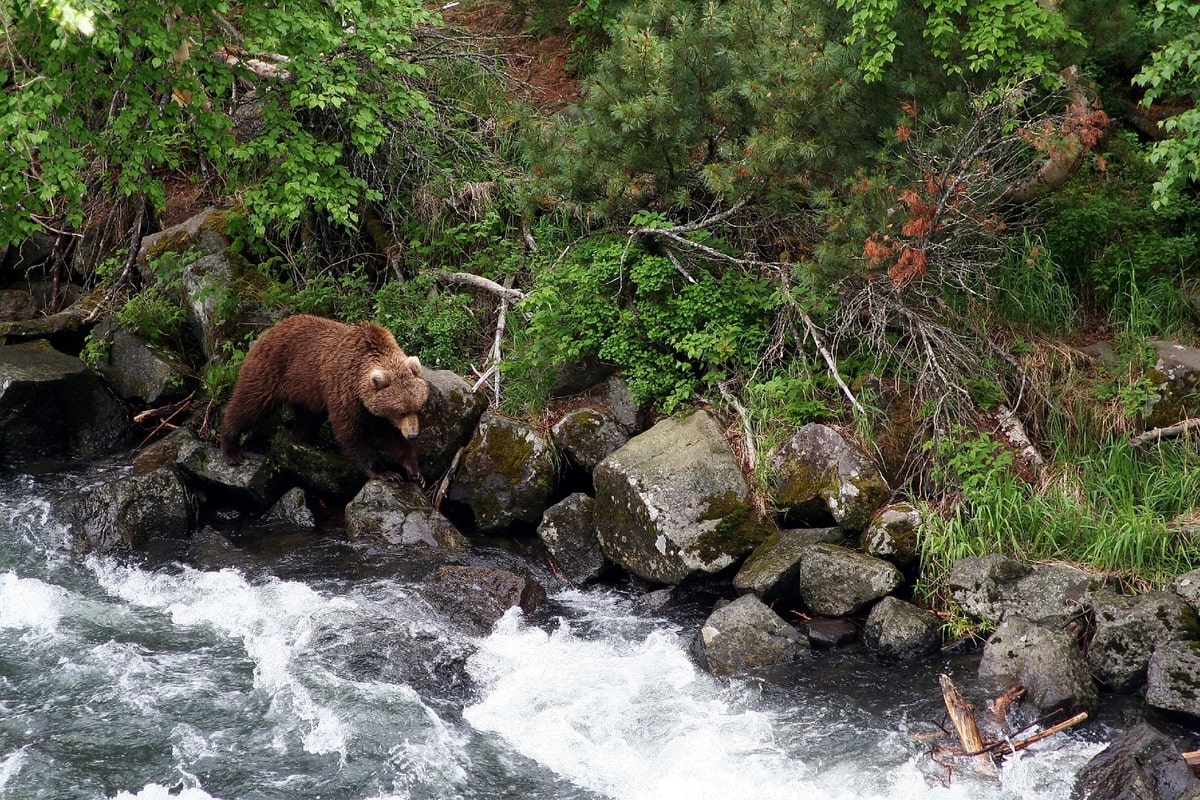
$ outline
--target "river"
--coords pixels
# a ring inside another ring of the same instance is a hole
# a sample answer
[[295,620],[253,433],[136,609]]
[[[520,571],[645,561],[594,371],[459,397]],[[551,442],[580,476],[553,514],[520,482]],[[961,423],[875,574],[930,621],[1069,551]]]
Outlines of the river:
[[247,800],[254,798],[461,798],[670,800],[1066,798],[1078,769],[1105,744],[1104,726],[1059,735],[1006,762],[998,780],[940,767],[919,737],[944,715],[935,675],[971,669],[970,660],[936,659],[907,670],[881,666],[860,654],[818,653],[786,683],[719,680],[696,668],[687,649],[705,609],[683,601],[654,610],[632,591],[614,588],[556,590],[530,618],[511,611],[486,637],[469,635],[422,600],[419,580],[401,570],[368,568],[334,536],[278,535],[237,546],[216,537],[202,560],[170,553],[151,557],[86,557],[73,551],[53,499],[97,479],[96,468],[0,477],[0,798]]

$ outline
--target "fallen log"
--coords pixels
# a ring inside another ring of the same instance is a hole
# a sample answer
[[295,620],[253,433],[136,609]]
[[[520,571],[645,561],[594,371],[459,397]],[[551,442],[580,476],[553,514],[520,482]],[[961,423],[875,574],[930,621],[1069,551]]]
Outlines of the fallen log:
[[990,773],[995,773],[995,764],[980,735],[974,716],[974,707],[967,702],[953,682],[949,675],[943,673],[939,676],[944,702],[955,730],[962,745],[964,753],[971,754],[976,765],[981,769]]

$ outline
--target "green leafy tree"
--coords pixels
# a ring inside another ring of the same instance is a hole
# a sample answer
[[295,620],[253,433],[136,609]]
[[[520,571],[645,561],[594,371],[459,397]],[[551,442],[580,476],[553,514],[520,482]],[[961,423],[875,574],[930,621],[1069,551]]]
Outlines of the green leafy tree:
[[[169,4],[139,0],[85,7],[60,0],[32,3],[5,1],[0,3],[4,39],[0,46],[0,147],[0,245],[17,241],[40,229],[78,229],[95,208],[118,197],[143,198],[155,209],[165,204],[164,175],[183,171],[216,172],[242,195],[252,226],[259,233],[287,231],[310,209],[346,227],[356,224],[362,203],[380,198],[355,164],[394,142],[395,132],[414,119],[429,119],[432,106],[415,82],[423,70],[407,54],[415,26],[432,20],[417,0],[352,0],[334,5],[315,0],[297,0],[284,7],[256,0],[236,5],[223,0],[182,0]],[[247,124],[235,127],[233,112],[241,113]]]
[[1153,32],[1167,40],[1155,53],[1134,79],[1135,84],[1145,89],[1143,102],[1147,105],[1169,97],[1180,98],[1189,104],[1186,109],[1160,123],[1170,137],[1154,145],[1149,159],[1162,168],[1163,174],[1154,185],[1154,204],[1156,208],[1170,202],[1170,196],[1190,181],[1200,183],[1200,110],[1195,103],[1200,91],[1200,2],[1186,2],[1182,0],[1156,0],[1150,26]]

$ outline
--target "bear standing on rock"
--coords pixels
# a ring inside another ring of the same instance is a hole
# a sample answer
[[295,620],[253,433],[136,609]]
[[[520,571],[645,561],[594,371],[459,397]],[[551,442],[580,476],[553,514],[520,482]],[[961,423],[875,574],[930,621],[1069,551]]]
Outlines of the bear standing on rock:
[[403,477],[387,468],[389,463],[403,467],[412,479],[422,482],[412,442],[408,441],[419,433],[418,415],[429,395],[418,358],[404,354],[387,328],[367,322],[350,325],[309,315],[297,315],[281,320],[258,339],[245,358],[230,401],[225,410],[220,439],[222,454],[231,465],[241,462],[241,436],[261,425],[272,412],[284,404],[294,406],[296,441],[312,444],[326,416],[341,450],[372,477],[396,481]]

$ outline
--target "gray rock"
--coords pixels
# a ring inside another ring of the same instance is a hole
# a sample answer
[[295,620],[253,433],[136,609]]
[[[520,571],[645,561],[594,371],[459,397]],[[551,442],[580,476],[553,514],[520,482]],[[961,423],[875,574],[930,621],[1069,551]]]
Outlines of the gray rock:
[[78,359],[54,350],[42,341],[27,344],[0,346],[0,464],[14,465],[37,458],[73,455],[88,457],[99,455],[125,444],[130,436],[130,422],[125,407],[110,392],[99,377]]
[[805,605],[816,614],[832,616],[845,616],[864,608],[894,591],[902,584],[903,578],[898,569],[888,562],[865,555],[841,546],[826,544],[814,544],[803,551],[797,580],[801,597]]
[[558,448],[579,468],[591,473],[599,462],[625,444],[628,439],[628,434],[612,415],[592,408],[580,408],[567,414],[551,428],[552,439]]
[[1098,699],[1097,688],[1075,637],[1059,628],[1010,615],[1000,625],[986,643],[979,667],[979,676],[1009,683],[1021,683],[1026,689],[1028,702],[1035,708],[1044,712],[1059,708],[1071,713],[1081,711],[1094,712]]
[[294,487],[282,495],[263,517],[264,522],[296,529],[313,529],[315,525],[315,518],[307,503],[304,491],[298,487]]
[[420,414],[420,432],[414,443],[420,469],[427,483],[434,484],[446,473],[458,451],[469,443],[487,406],[487,398],[483,395],[472,392],[470,384],[452,371],[423,369],[423,375],[429,386],[429,397]]
[[345,508],[347,538],[354,544],[381,545],[392,551],[399,549],[417,555],[452,555],[469,550],[469,541],[439,511],[435,510],[420,489],[410,483],[398,484],[370,479]]
[[983,620],[999,622],[1012,615],[1034,620],[1051,620],[1061,622],[1079,613],[1083,606],[1085,594],[1096,578],[1074,568],[1058,564],[1030,566],[1001,555],[962,558],[952,566],[948,581],[952,596],[966,613]]
[[176,459],[179,468],[198,486],[210,493],[222,495],[239,504],[262,510],[269,508],[279,497],[283,490],[280,475],[275,465],[262,455],[254,453],[246,453],[240,465],[229,465],[216,447],[194,439],[190,442],[181,442]]
[[685,418],[668,418],[636,437],[601,462],[594,471],[597,531],[605,556],[628,571],[647,580],[668,584],[678,583],[690,575],[715,573],[732,565],[765,538],[769,531],[757,518],[749,503],[750,491],[719,425],[706,411],[698,411]]
[[902,569],[907,569],[915,563],[918,552],[918,544],[917,533],[922,521],[921,513],[911,503],[897,503],[883,508],[872,520],[860,540],[862,551],[869,555],[889,561]]
[[1200,612],[1200,568],[1176,577],[1172,583],[1172,590],[1195,610]]
[[554,484],[555,472],[553,453],[549,443],[524,423],[486,413],[481,420],[475,435],[465,452],[448,498],[469,507],[481,531],[498,531],[518,523],[537,524],[546,508]]
[[803,514],[826,508],[841,527],[855,532],[864,530],[877,510],[883,506],[890,494],[890,490],[876,465],[856,450],[834,429],[824,425],[813,423],[804,426],[768,456],[778,477],[774,500],[778,508]]
[[698,659],[713,674],[719,676],[768,673],[773,670],[793,663],[807,655],[810,649],[806,638],[753,595],[745,595],[714,610],[701,627],[692,648]]
[[190,370],[176,357],[153,346],[135,334],[117,329],[112,335],[111,347],[107,364],[99,365],[100,373],[118,396],[126,400],[135,400],[144,405],[153,406],[183,398],[197,383]]
[[1154,341],[1149,344],[1156,350],[1155,368],[1147,375],[1157,388],[1157,396],[1147,402],[1141,413],[1144,426],[1150,428],[1167,426],[1200,414],[1200,393],[1196,390],[1200,379],[1200,350],[1172,342]]
[[1167,735],[1146,723],[1142,722],[1118,735],[1107,747],[1084,766],[1077,775],[1071,796],[1073,800],[1190,800],[1200,795],[1200,780],[1193,774],[1176,745]]
[[[267,457],[270,464],[290,483],[298,484],[306,490],[344,502],[361,490],[367,478],[356,464],[342,454],[338,448],[319,449],[297,443],[289,436],[279,436],[272,441]],[[242,456],[248,460],[253,455],[245,451]]]
[[1094,619],[1094,634],[1087,654],[1088,662],[1097,679],[1113,691],[1129,691],[1139,686],[1145,678],[1150,657],[1156,647],[1164,641],[1200,639],[1200,630],[1194,610],[1177,595],[1167,592],[1152,592],[1134,597],[1120,596],[1110,590],[1104,590],[1093,594],[1091,601]]
[[790,604],[800,600],[797,580],[802,552],[810,545],[822,542],[833,544],[840,543],[845,537],[844,531],[837,527],[824,528],[783,530],[774,532],[752,552],[735,575],[733,581],[734,588],[741,594],[752,593],[767,603],[779,601]]
[[619,376],[612,376],[588,390],[584,396],[610,410],[617,422],[631,435],[643,432],[651,426],[653,419],[649,408],[638,403],[632,395],[625,380]]
[[1168,641],[1158,645],[1150,659],[1147,672],[1146,702],[1154,707],[1200,717],[1200,641]]
[[858,639],[858,629],[852,621],[840,618],[818,617],[812,617],[803,626],[811,645],[816,648],[823,649],[829,649],[849,644]]
[[81,495],[75,504],[71,515],[73,540],[80,549],[88,552],[107,553],[133,548],[144,549],[153,538],[184,539],[190,535],[194,514],[193,498],[177,472],[170,468],[162,468],[147,473],[113,480]]
[[481,566],[448,565],[439,568],[433,581],[425,587],[424,595],[431,604],[458,621],[470,632],[481,636],[489,633],[497,621],[511,608],[517,607],[527,614],[532,613],[546,598],[545,590],[533,579],[505,570]]
[[906,661],[939,651],[942,640],[941,633],[942,621],[935,615],[923,609],[894,597],[885,597],[874,606],[868,616],[863,633],[864,642],[881,657],[889,660]]
[[13,289],[0,290],[0,322],[6,322],[33,319],[38,313],[38,306],[29,291]]
[[607,563],[597,537],[594,514],[595,501],[584,493],[575,493],[547,509],[536,532],[545,545],[558,570],[573,584],[579,585],[600,577]]

